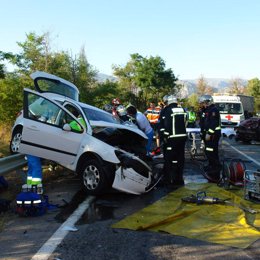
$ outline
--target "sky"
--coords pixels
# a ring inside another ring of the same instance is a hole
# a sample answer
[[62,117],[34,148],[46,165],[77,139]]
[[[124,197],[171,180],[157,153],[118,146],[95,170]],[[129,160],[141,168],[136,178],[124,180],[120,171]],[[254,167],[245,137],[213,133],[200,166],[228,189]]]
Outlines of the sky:
[[90,0],[22,0],[0,0],[1,11],[0,42],[0,51],[17,53],[22,52],[16,42],[24,42],[28,33],[33,32],[39,36],[47,32],[50,33],[52,51],[67,51],[74,55],[79,54],[81,47],[85,48],[87,60],[99,72],[109,75],[113,74],[112,65],[125,66],[130,59],[130,54],[137,53],[147,58],[158,56],[164,60],[166,69],[171,68],[175,76],[182,80],[189,79],[197,79],[202,76],[206,78],[222,78],[231,79],[238,78],[245,79],[260,78],[260,0]]

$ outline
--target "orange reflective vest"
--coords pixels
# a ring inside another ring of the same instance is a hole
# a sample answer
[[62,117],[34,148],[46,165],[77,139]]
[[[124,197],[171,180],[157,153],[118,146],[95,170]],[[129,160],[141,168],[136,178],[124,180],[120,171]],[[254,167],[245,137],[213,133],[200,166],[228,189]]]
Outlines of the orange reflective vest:
[[149,108],[147,109],[145,113],[148,120],[151,124],[155,124],[158,123],[159,118],[161,109],[162,108],[158,106],[154,108],[155,109]]

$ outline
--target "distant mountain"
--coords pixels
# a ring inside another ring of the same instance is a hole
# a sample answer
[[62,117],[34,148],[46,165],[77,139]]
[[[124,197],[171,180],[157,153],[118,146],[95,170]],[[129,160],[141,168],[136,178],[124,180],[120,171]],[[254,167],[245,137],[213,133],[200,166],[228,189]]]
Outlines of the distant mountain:
[[[227,92],[227,90],[231,85],[231,79],[217,78],[205,78],[205,82],[206,81],[208,86],[212,87],[214,92]],[[178,83],[182,85],[183,85],[183,89],[181,91],[180,96],[182,97],[186,97],[192,94],[197,92],[197,84],[198,80],[179,80]],[[247,80],[241,79],[240,78],[242,86],[246,86],[248,82]]]
[[113,76],[101,73],[98,73],[96,77],[96,80],[99,82],[105,82],[107,80],[114,82],[118,81],[117,80],[117,78]]
[[[219,78],[205,78],[205,82],[206,81],[208,86],[212,87],[214,92],[227,92],[227,89],[230,87],[231,83],[231,79]],[[180,80],[176,83],[183,85],[183,87],[179,94],[179,96],[183,98],[197,92],[197,85],[198,79],[194,80],[186,79],[188,80]],[[118,80],[116,77],[102,73],[98,73],[96,77],[97,81],[101,82],[105,82],[107,80],[114,82]],[[247,86],[248,81],[243,79],[240,79],[243,86]]]

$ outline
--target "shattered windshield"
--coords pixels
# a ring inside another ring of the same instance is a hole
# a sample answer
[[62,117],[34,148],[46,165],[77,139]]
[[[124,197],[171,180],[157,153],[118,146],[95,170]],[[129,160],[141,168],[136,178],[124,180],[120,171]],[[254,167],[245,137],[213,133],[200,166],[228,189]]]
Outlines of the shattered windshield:
[[103,121],[111,123],[116,123],[121,124],[120,120],[113,116],[113,115],[102,111],[96,110],[89,108],[84,107],[82,108],[85,114],[88,119],[88,120],[97,121]]
[[215,105],[219,110],[220,114],[241,114],[243,113],[243,109],[242,108],[241,103],[228,103],[224,102],[222,103],[215,103]]

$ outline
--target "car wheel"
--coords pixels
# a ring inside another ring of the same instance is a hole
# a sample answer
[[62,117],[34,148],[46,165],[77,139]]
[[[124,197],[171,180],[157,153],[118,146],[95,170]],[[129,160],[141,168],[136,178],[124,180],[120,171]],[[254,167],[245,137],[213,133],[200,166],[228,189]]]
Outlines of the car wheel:
[[10,142],[10,147],[9,145],[10,152],[11,154],[15,154],[19,152],[18,151],[21,141],[22,137],[22,127],[15,129],[12,135],[12,138]]
[[95,195],[103,193],[109,188],[109,184],[111,188],[111,183],[108,178],[105,171],[106,168],[102,164],[99,160],[95,159],[90,159],[92,160],[87,160],[83,165],[81,174],[84,188],[87,192],[87,193],[91,195]]

